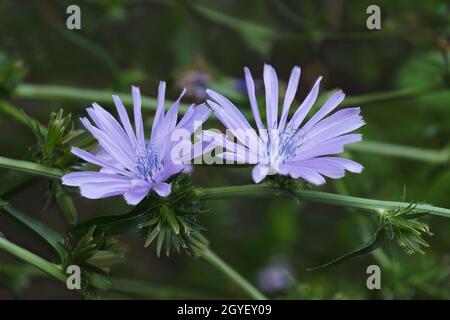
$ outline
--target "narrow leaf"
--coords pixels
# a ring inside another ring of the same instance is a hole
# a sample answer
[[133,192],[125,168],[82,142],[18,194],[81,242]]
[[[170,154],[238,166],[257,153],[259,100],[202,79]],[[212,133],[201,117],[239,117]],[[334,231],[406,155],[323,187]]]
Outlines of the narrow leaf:
[[340,264],[347,260],[373,251],[380,247],[382,243],[385,236],[385,231],[384,227],[380,227],[368,242],[359,247],[351,252],[334,260],[322,265],[316,267],[305,269],[308,271],[315,271],[335,266]]

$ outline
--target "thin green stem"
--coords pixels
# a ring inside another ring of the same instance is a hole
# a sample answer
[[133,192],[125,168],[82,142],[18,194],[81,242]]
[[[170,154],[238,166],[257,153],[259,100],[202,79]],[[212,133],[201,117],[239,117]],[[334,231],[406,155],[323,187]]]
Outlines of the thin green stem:
[[[317,191],[305,190],[296,190],[296,195],[299,200],[323,203],[354,208],[362,209],[378,213],[388,210],[410,207],[411,203],[403,202],[376,200],[330,193]],[[288,196],[281,193],[279,189],[273,186],[261,184],[259,185],[247,185],[200,189],[198,192],[199,197],[206,200],[258,197],[281,196]],[[432,215],[450,218],[450,209],[442,208],[426,204],[417,204],[412,211],[416,213],[427,213]]]
[[0,249],[4,250],[24,261],[34,266],[39,269],[48,274],[59,281],[66,282],[66,277],[59,266],[50,262],[19,246],[11,242],[4,237],[0,236]]
[[251,284],[219,257],[213,252],[209,249],[205,249],[203,253],[202,258],[222,272],[231,280],[237,285],[251,297],[256,300],[267,300],[267,298]]
[[433,150],[388,143],[367,141],[363,141],[361,142],[349,145],[345,147],[352,151],[369,153],[373,154],[389,156],[409,159],[433,163],[441,164],[450,162],[450,150],[446,149],[440,150]]
[[[16,89],[14,93],[15,97],[20,98],[43,100],[47,100],[58,99],[67,101],[87,103],[88,104],[95,102],[106,104],[113,104],[112,95],[119,95],[124,104],[129,106],[133,106],[133,98],[130,94],[122,93],[118,93],[106,90],[84,89],[82,88],[54,85],[24,84],[20,84]],[[157,100],[150,97],[142,96],[142,107],[151,110],[156,110]],[[181,111],[185,111],[187,108],[187,104],[180,104],[179,107]],[[172,104],[173,102],[166,100],[166,104]]]
[[29,173],[35,175],[43,176],[58,179],[63,175],[63,171],[59,169],[55,168],[51,168],[41,165],[37,163],[27,161],[8,158],[0,156],[0,167],[2,168],[15,170]]
[[438,89],[440,87],[435,84],[434,85],[422,86],[413,87],[395,90],[390,91],[367,94],[355,96],[350,96],[345,99],[339,106],[348,106],[363,105],[377,102],[381,102],[389,100],[407,98],[413,97],[415,96],[434,89]]

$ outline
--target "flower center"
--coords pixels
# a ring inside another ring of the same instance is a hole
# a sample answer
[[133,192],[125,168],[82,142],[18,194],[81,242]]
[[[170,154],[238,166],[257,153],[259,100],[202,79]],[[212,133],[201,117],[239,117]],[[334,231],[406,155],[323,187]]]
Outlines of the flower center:
[[151,182],[155,183],[155,177],[158,172],[162,170],[163,164],[161,157],[159,148],[156,145],[148,144],[145,150],[141,151],[138,155],[136,159],[136,178],[142,179]]
[[283,163],[290,158],[295,156],[299,147],[304,143],[304,134],[301,129],[290,128],[288,127],[281,133],[272,135],[272,139],[267,142],[267,150],[269,163],[272,168],[278,170],[278,166]]

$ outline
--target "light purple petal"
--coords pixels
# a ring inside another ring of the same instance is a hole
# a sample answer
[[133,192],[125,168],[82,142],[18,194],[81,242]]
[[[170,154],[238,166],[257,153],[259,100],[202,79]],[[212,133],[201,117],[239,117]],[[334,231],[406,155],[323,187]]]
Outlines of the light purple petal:
[[322,159],[324,159],[335,162],[343,167],[347,170],[354,173],[360,173],[363,171],[364,167],[358,163],[354,161],[345,158],[337,157],[322,157]]
[[287,126],[289,128],[298,128],[304,120],[314,104],[317,98],[319,92],[320,82],[322,79],[322,77],[319,77],[316,81],[313,87],[307,96],[298,108],[297,110],[292,117]]
[[257,164],[252,170],[252,176],[253,180],[255,183],[259,183],[266,177],[269,172],[270,167],[261,164]]
[[122,176],[115,174],[110,174],[91,171],[86,171],[84,172],[75,172],[67,174],[62,177],[62,184],[70,186],[79,186],[83,184],[94,182],[119,182],[119,183],[130,180],[130,178]]
[[[329,160],[324,158],[313,158],[306,160],[300,161],[296,163],[297,166],[311,169],[317,171],[318,173],[328,177],[336,179],[344,177],[345,173],[344,167],[335,162]],[[287,164],[292,164],[291,162]]]
[[191,134],[197,130],[199,126],[205,122],[208,118],[211,112],[211,110],[206,104],[202,104],[195,107],[191,106],[182,118],[178,124],[176,128],[185,129]]
[[343,153],[345,145],[361,141],[363,135],[359,134],[348,134],[342,136],[330,139],[318,145],[309,142],[299,148],[296,156],[288,160],[291,161],[305,160],[307,159],[325,155],[329,155]]
[[87,108],[88,113],[94,121],[98,128],[109,136],[113,138],[115,142],[119,145],[121,149],[130,154],[134,154],[134,149],[128,136],[122,127],[113,116],[99,105],[94,103],[92,108]]
[[278,120],[278,80],[277,75],[273,67],[269,65],[265,64],[264,67],[264,74],[263,74],[265,89],[266,101],[266,105],[267,127],[270,133],[272,129],[276,129]]
[[322,132],[326,130],[334,127],[339,125],[344,122],[349,118],[353,116],[358,116],[360,112],[360,108],[347,108],[338,111],[326,118],[320,121],[312,127],[310,128],[308,132],[304,132],[309,140],[310,139]]
[[302,178],[306,180],[315,185],[320,185],[325,183],[325,179],[318,173],[314,170],[309,168],[297,166],[287,165],[286,164],[280,166],[280,173],[284,174],[288,174],[293,178],[295,179]]
[[258,136],[253,128],[251,128],[249,124],[243,125],[240,123],[236,116],[243,117],[237,109],[234,111],[228,111],[232,109],[226,109],[222,106],[218,104],[213,101],[207,100],[207,102],[214,111],[216,116],[229,130],[243,145],[250,146],[262,150],[264,145],[263,141]]
[[130,170],[134,170],[135,164],[133,158],[134,154],[132,155],[129,154],[124,150],[114,141],[112,137],[109,136],[102,131],[92,125],[87,118],[82,118],[81,121],[84,126],[97,140],[102,147],[107,152],[112,156],[122,165]]
[[151,135],[152,139],[159,127],[160,122],[163,117],[164,117],[165,107],[164,108],[165,100],[165,95],[166,83],[162,80],[159,85],[158,91],[157,102],[157,108],[154,119],[152,127]]
[[129,205],[136,205],[145,198],[145,197],[149,192],[152,186],[151,184],[146,181],[137,179],[135,179],[131,181],[131,186],[128,191],[124,194],[124,198]]
[[312,137],[308,137],[308,133],[306,136],[309,144],[320,145],[323,141],[327,141],[332,138],[348,133],[355,130],[359,128],[365,124],[361,116],[355,115],[356,116],[351,116],[347,118],[341,119],[340,121],[336,121],[335,123],[318,134]]
[[345,94],[341,91],[339,90],[332,95],[312,118],[303,126],[303,130],[307,131],[314,125],[329,113],[335,109],[344,99],[345,98]]
[[97,182],[87,183],[80,186],[80,191],[81,195],[87,198],[92,199],[96,199],[110,197],[123,194],[129,189],[131,185],[131,181],[123,181],[119,182],[115,181],[113,182]]
[[282,114],[280,120],[279,127],[278,127],[281,132],[284,128],[286,123],[290,107],[295,97],[297,90],[300,78],[301,70],[298,66],[296,66],[292,69],[286,92],[283,105]]
[[133,100],[134,110],[134,116],[136,133],[136,137],[138,146],[142,148],[145,147],[145,143],[144,132],[142,116],[141,103],[141,98],[140,91],[138,87],[133,86],[132,89]]
[[134,132],[127,112],[121,100],[117,95],[113,95],[113,99],[118,113],[122,124],[129,139],[131,143],[133,148],[136,148],[136,137]]
[[153,189],[159,196],[163,197],[167,197],[171,192],[171,184],[165,183],[166,182],[162,182],[157,184],[153,187]]
[[213,100],[217,102],[217,104],[221,106],[223,110],[232,120],[236,124],[235,128],[248,129],[253,129],[249,123],[236,106],[230,101],[226,98],[220,94],[212,90],[208,89],[207,88],[206,92]]
[[178,109],[181,97],[185,94],[186,90],[184,89],[177,100],[174,103],[163,118],[159,121],[158,128],[154,133],[151,138],[151,142],[157,144],[164,144],[167,138],[174,129],[176,125],[178,114]]
[[130,176],[131,172],[124,170],[123,167],[119,167],[114,164],[107,162],[101,158],[86,151],[82,149],[76,147],[72,147],[71,152],[78,157],[88,162],[101,167],[103,168],[107,168],[110,170],[123,175]]
[[244,70],[246,82],[247,90],[252,111],[257,127],[257,128],[261,130],[259,131],[266,132],[260,116],[259,110],[255,93],[255,88],[253,79],[250,70],[246,67],[245,66]]

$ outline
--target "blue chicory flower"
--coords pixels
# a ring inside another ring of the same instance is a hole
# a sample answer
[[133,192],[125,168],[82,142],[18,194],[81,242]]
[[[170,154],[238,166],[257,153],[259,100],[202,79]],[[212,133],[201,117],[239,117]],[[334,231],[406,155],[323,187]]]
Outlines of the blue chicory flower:
[[145,139],[141,109],[141,101],[140,90],[136,87],[132,87],[134,110],[134,130],[123,104],[118,96],[112,96],[119,116],[120,122],[99,105],[95,103],[87,111],[95,126],[86,118],[81,119],[82,123],[98,142],[100,147],[98,152],[92,153],[76,147],[72,148],[72,153],[83,160],[100,167],[100,171],[86,171],[70,173],[63,176],[62,181],[65,185],[80,187],[81,195],[87,198],[94,199],[123,195],[127,203],[131,205],[136,205],[152,190],[162,197],[167,197],[171,192],[171,184],[166,182],[173,175],[190,170],[190,165],[180,160],[192,159],[194,145],[185,137],[189,147],[181,148],[182,153],[175,159],[172,151],[175,145],[181,143],[171,137],[174,130],[184,130],[188,137],[209,117],[210,109],[204,104],[190,107],[177,125],[178,109],[180,101],[185,92],[184,89],[178,99],[165,114],[164,104],[165,100],[165,82],[160,82],[157,101],[157,108],[149,141]]
[[324,176],[336,179],[344,176],[346,170],[359,174],[364,169],[361,165],[348,159],[332,156],[343,152],[345,144],[356,143],[363,137],[359,134],[349,133],[365,124],[360,114],[360,108],[348,108],[342,109],[327,117],[344,99],[345,95],[342,91],[336,91],[309,120],[304,121],[317,99],[321,77],[318,78],[310,92],[288,122],[288,113],[296,94],[301,72],[299,67],[293,67],[283,102],[280,119],[278,110],[279,90],[277,74],[271,65],[264,65],[264,77],[266,108],[267,130],[262,122],[258,108],[255,92],[254,81],[248,68],[244,68],[246,83],[251,107],[258,131],[254,130],[246,119],[235,105],[222,95],[212,90],[206,90],[211,100],[207,100],[208,105],[212,108],[216,116],[236,139],[238,144],[228,140],[226,136],[211,131],[207,131],[203,134],[214,140],[216,144],[228,150],[218,155],[222,159],[255,165],[252,171],[252,176],[255,183],[259,183],[269,174],[288,175],[294,179],[301,178],[315,185],[319,185],[325,182]]

